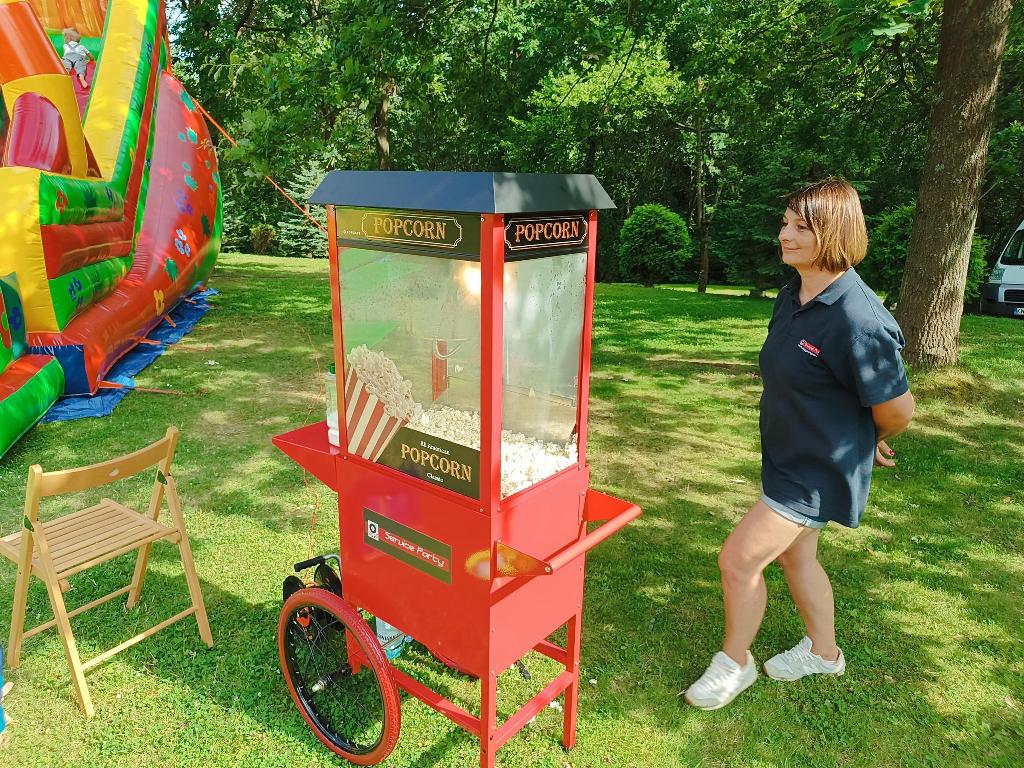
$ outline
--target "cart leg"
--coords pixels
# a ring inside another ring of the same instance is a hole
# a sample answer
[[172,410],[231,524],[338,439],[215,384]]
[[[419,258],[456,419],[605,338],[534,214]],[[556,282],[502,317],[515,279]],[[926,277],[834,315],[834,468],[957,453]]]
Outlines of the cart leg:
[[574,748],[576,740],[576,733],[579,687],[579,664],[581,648],[582,620],[582,611],[580,610],[568,621],[566,651],[567,659],[566,670],[573,674],[573,680],[566,689],[564,695],[564,709],[562,745],[566,750]]
[[480,768],[496,768],[496,750],[493,740],[496,730],[496,710],[497,676],[493,673],[481,677],[480,741],[481,745]]

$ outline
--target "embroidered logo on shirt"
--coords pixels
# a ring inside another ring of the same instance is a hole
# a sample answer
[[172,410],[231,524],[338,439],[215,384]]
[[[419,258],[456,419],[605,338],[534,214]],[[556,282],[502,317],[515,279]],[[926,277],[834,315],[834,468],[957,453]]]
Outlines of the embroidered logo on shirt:
[[801,350],[814,357],[819,357],[821,353],[820,349],[809,342],[805,339],[801,339],[798,345]]

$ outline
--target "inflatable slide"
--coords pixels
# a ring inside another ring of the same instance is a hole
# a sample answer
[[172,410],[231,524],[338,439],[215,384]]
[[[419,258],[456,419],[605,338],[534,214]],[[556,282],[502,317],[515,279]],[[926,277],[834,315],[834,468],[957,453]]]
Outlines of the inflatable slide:
[[[215,154],[202,116],[170,69],[164,0],[0,0],[0,280],[3,287],[0,332],[0,455],[62,395],[94,393],[113,364],[146,336],[175,304],[208,279],[220,248],[221,194]],[[90,55],[84,87],[63,68],[64,30],[75,29]]]

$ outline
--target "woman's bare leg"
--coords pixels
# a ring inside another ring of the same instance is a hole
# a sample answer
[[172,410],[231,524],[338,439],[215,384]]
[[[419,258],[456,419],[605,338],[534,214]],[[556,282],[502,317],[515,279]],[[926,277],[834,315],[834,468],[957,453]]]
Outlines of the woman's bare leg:
[[725,606],[725,639],[722,650],[741,666],[747,665],[747,652],[761,624],[766,606],[766,589],[763,577],[763,569],[788,549],[807,529],[779,515],[759,500],[748,512],[727,538],[719,555]]
[[827,574],[817,559],[817,551],[820,529],[807,529],[807,534],[799,537],[788,549],[777,557],[784,572],[791,594],[804,622],[807,636],[812,640],[812,652],[828,661],[837,660],[839,652],[835,636],[835,612],[833,592]]

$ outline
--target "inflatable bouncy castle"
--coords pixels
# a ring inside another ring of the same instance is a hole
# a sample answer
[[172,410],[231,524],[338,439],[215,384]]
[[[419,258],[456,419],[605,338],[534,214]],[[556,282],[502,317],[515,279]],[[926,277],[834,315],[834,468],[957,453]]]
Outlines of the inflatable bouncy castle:
[[[206,126],[194,102],[171,72],[164,0],[0,0],[0,297],[0,455],[63,394],[93,394],[113,364],[146,336],[175,304],[208,278],[220,249],[221,195],[216,159]],[[64,68],[64,29],[74,29],[90,54],[84,86]]]

